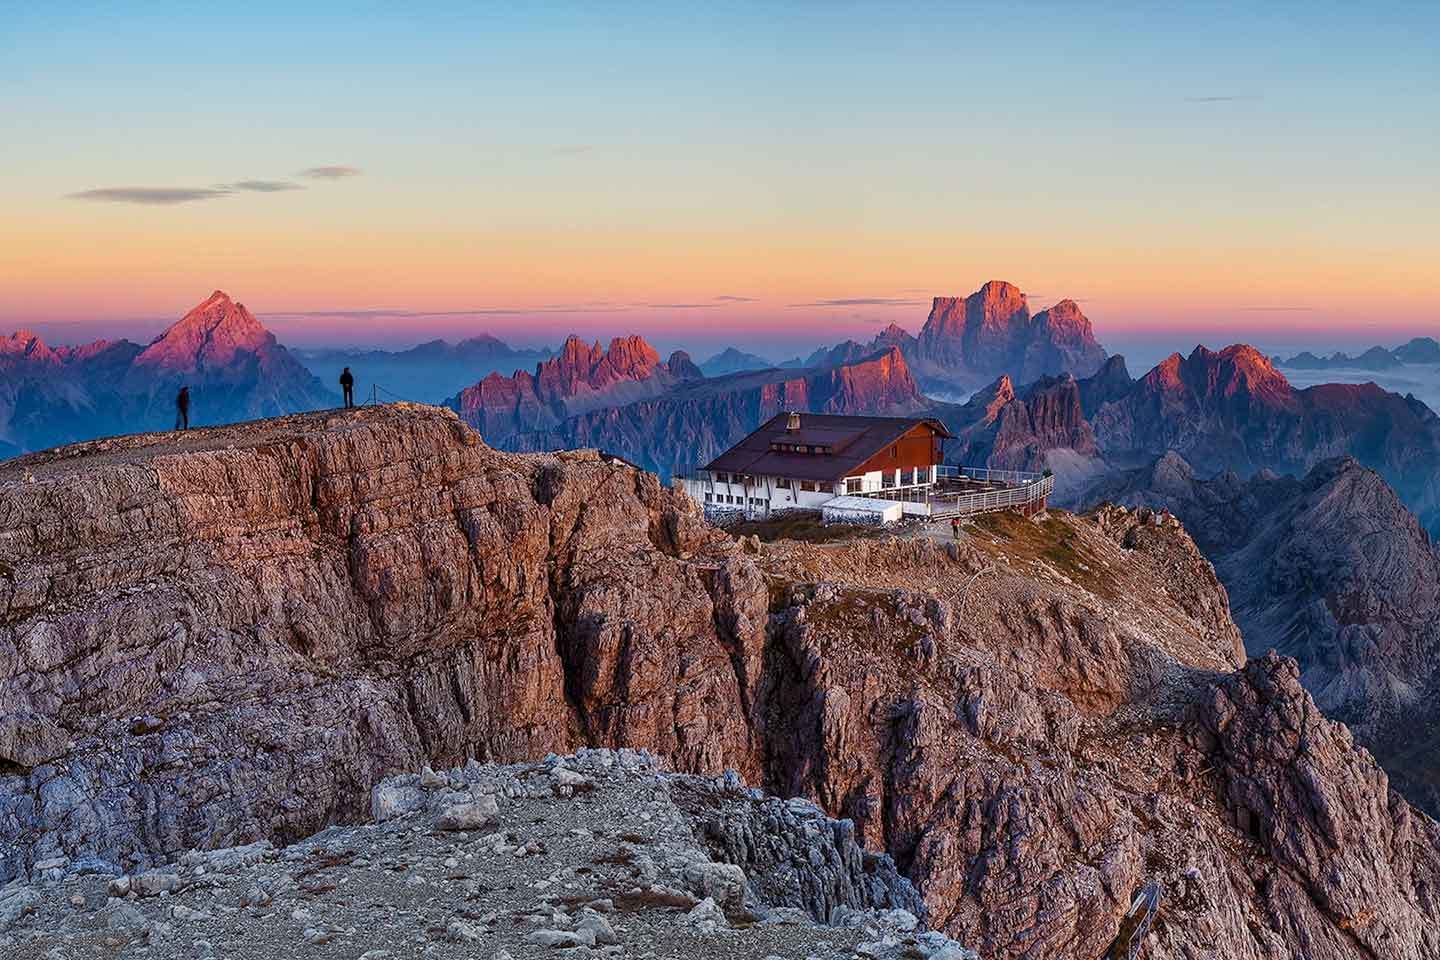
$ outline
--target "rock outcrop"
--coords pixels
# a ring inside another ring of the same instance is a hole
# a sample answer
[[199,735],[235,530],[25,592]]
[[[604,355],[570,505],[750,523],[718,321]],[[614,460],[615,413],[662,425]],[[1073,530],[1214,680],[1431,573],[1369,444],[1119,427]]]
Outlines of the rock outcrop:
[[[1437,955],[1438,828],[1388,789],[1386,777],[1343,727],[1322,717],[1287,659],[1245,666],[1224,589],[1179,524],[1156,523],[1147,513],[994,515],[959,543],[912,539],[776,543],[743,550],[653,476],[586,452],[523,456],[492,451],[451,414],[399,405],[198,431],[185,437],[127,437],[27,457],[0,468],[0,712],[13,719],[0,769],[0,872],[31,883],[55,867],[153,872],[191,850],[287,841],[370,815],[374,788],[399,771],[477,762],[523,762],[585,746],[645,746],[677,769],[717,775],[729,768],[778,797],[801,797],[854,822],[839,844],[831,880],[777,882],[808,907],[859,876],[846,865],[844,837],[891,857],[923,897],[930,923],[987,958],[1101,956],[1135,889],[1157,881],[1167,892],[1146,955],[1418,959]],[[719,851],[748,851],[742,871],[764,873],[789,857],[782,849],[751,849],[780,807],[757,807],[752,827],[720,808],[705,833],[713,860]],[[507,815],[475,798],[446,800],[444,834]],[[728,871],[698,871],[693,882],[719,907]],[[377,810],[430,809],[402,788]],[[548,790],[586,795],[580,780],[549,771]],[[427,789],[469,789],[426,774],[412,784]]]
[[857,847],[850,823],[828,820],[814,804],[768,798],[730,778],[705,779],[663,772],[644,751],[589,751],[508,768],[471,763],[457,770],[392,777],[376,787],[376,823],[331,829],[282,849],[265,842],[212,851],[187,851],[173,866],[115,878],[63,860],[47,865],[31,883],[0,890],[0,944],[18,958],[49,956],[52,951],[146,951],[165,956],[208,953],[220,941],[227,954],[273,957],[359,956],[372,960],[421,952],[428,957],[518,956],[622,956],[658,948],[681,954],[714,952],[754,960],[780,953],[831,958],[975,960],[960,944],[922,927],[923,903],[889,858]]
[[960,443],[951,445],[947,453],[956,462],[1005,469],[1038,471],[1044,468],[1052,451],[1063,450],[1089,459],[1100,456],[1094,434],[1083,412],[1080,384],[1068,374],[1058,378],[1044,378],[1030,385],[1018,396],[1009,377],[1004,377],[975,395],[947,421],[954,420],[952,429]]
[[1440,813],[1440,795],[1434,784],[1434,745],[1440,741],[1440,683],[1440,558],[1426,532],[1380,476],[1349,457],[1323,462],[1300,479],[1263,472],[1244,482],[1233,472],[1202,480],[1185,460],[1172,453],[1097,490],[1095,496],[1126,504],[1168,510],[1185,521],[1227,585],[1236,619],[1254,653],[1274,648],[1298,661],[1302,682],[1328,716],[1344,721],[1377,757],[1406,797],[1433,814]]
[[967,298],[937,297],[915,346],[915,366],[926,376],[944,377],[956,383],[985,381],[1004,374],[1021,383],[1029,383],[1043,376],[1069,373],[1086,378],[1097,371],[1107,356],[1094,337],[1093,328],[1073,300],[1064,300],[1032,317],[1026,295],[1010,283],[991,280]]
[[573,334],[554,356],[536,365],[534,374],[521,370],[508,377],[495,373],[461,391],[446,403],[493,444],[520,433],[550,428],[572,416],[594,409],[613,407],[660,395],[678,384],[705,376],[684,351],[677,351],[664,363],[654,348],[638,335],[614,339],[606,349],[598,342],[589,345]]
[[1068,373],[1084,378],[1097,372],[1107,355],[1095,338],[1092,325],[1073,300],[1064,300],[1032,316],[1026,295],[1009,282],[990,281],[968,297],[936,297],[918,338],[893,322],[866,344],[851,340],[813,352],[806,364],[815,367],[850,363],[881,350],[896,346],[904,355],[920,384],[930,395],[943,396],[974,390],[1004,375],[1021,384]]

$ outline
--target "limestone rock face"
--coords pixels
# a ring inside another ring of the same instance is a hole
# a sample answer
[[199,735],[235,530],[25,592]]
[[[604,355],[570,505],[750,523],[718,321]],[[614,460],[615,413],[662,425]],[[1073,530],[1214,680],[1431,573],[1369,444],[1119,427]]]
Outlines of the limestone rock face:
[[956,383],[987,379],[1004,374],[1025,385],[1043,376],[1070,373],[1082,378],[1094,374],[1106,358],[1105,352],[1095,339],[1091,324],[1073,300],[1064,300],[1032,316],[1026,296],[1018,287],[1003,281],[990,281],[967,298],[937,297],[914,348],[917,365],[928,375],[947,376]]
[[1069,374],[1056,378],[1044,377],[1017,395],[1011,379],[1005,376],[975,395],[948,419],[960,443],[951,445],[948,455],[959,463],[1003,469],[1038,471],[1046,466],[1051,451],[1065,450],[1090,459],[1100,456],[1093,431],[1083,412],[1081,386]]
[[1301,479],[1261,472],[1245,482],[1233,473],[1202,480],[1182,457],[1172,453],[1101,488],[1094,495],[1130,505],[1170,510],[1192,530],[1228,587],[1235,614],[1253,654],[1273,648],[1299,662],[1301,680],[1327,715],[1348,723],[1360,741],[1382,761],[1396,786],[1418,805],[1434,814],[1440,811],[1440,797],[1433,785],[1433,746],[1440,735],[1440,679],[1435,665],[1440,654],[1440,557],[1426,532],[1379,475],[1349,457],[1321,462]]
[[[820,911],[883,898],[889,869],[860,850],[885,851],[922,897],[929,923],[988,958],[1101,956],[1138,885],[1159,881],[1167,895],[1146,956],[1170,960],[1213,953],[1245,960],[1370,955],[1412,960],[1436,956],[1437,828],[1393,793],[1373,760],[1319,713],[1282,658],[1245,666],[1223,589],[1182,528],[1140,511],[989,517],[958,543],[916,538],[739,546],[655,477],[591,452],[523,456],[492,451],[451,413],[402,405],[273,420],[175,437],[133,436],[33,455],[0,468],[0,716],[42,717],[65,737],[0,761],[0,879],[34,879],[70,862],[109,873],[144,871],[199,849],[285,841],[378,811],[390,825],[434,806],[454,843],[485,842],[490,805],[448,766],[533,761],[587,747],[644,746],[681,771],[738,776],[790,801],[762,801],[697,797],[705,842],[749,876],[768,876],[765,899]],[[734,873],[703,867],[686,883],[696,927],[724,923]],[[597,774],[547,765],[525,788],[580,803],[604,786]],[[761,846],[773,825],[816,842]],[[825,869],[786,868],[815,849]]]

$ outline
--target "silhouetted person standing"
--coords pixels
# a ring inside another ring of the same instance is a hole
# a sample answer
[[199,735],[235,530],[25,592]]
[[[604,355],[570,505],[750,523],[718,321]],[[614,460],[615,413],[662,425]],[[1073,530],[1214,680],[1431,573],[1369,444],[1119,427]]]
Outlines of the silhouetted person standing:
[[348,366],[343,369],[339,378],[339,382],[343,390],[345,407],[349,408],[354,406],[353,393],[354,379]]
[[190,399],[188,386],[182,386],[176,397],[176,407],[177,411],[176,430],[188,430],[189,424],[189,411]]

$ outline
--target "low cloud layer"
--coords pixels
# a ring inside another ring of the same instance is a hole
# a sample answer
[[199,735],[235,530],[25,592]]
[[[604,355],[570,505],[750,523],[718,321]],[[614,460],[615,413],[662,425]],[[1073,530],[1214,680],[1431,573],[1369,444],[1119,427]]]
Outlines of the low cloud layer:
[[341,165],[328,165],[308,168],[300,171],[299,175],[310,179],[331,180],[343,179],[360,175],[363,171],[357,167]]

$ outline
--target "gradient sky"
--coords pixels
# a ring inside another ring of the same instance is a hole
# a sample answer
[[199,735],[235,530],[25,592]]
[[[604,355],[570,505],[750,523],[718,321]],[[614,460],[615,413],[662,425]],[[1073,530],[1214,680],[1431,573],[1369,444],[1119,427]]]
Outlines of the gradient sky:
[[245,302],[289,343],[406,343],[488,331],[523,344],[632,332],[697,349],[732,342],[773,355],[872,331],[892,319],[917,331],[933,294],[966,294],[991,277],[1019,283],[1037,308],[1067,295],[1080,301],[1106,344],[1252,341],[1292,347],[1387,342],[1440,327],[1440,15],[1435,4],[1198,5],[1160,11],[1152,4],[670,4],[422,5],[428,10],[251,3],[232,10],[0,2],[0,327],[28,326],[61,343],[107,334],[146,338],[218,287]]

